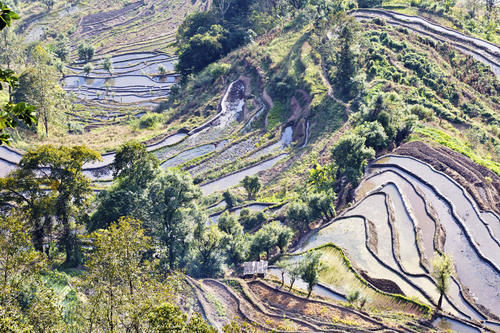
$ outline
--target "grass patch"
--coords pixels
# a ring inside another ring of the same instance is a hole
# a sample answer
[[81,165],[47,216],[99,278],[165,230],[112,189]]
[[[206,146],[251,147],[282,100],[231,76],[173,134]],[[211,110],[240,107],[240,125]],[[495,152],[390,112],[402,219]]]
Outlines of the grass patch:
[[490,169],[498,175],[500,176],[500,163],[493,161],[490,157],[486,158],[478,155],[470,143],[462,140],[458,136],[452,136],[439,129],[428,126],[422,126],[415,129],[415,134],[411,138],[412,141],[419,140],[425,138],[438,143],[458,152],[468,157],[475,162]]

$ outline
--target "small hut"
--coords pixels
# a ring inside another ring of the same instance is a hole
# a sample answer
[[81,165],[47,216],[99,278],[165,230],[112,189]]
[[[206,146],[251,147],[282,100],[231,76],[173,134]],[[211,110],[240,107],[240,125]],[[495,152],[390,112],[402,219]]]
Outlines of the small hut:
[[267,272],[268,265],[268,261],[255,261],[251,262],[244,262],[243,265],[244,270],[243,274],[243,278],[247,278],[257,276],[263,278]]

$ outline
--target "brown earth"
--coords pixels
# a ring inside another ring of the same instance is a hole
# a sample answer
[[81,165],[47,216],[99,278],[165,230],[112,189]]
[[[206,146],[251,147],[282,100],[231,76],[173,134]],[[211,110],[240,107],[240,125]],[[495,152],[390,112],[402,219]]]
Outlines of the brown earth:
[[420,141],[413,141],[405,144],[396,149],[395,153],[402,155],[412,156],[421,160],[431,165],[437,170],[445,173],[451,177],[469,192],[483,210],[492,210],[496,212],[500,212],[500,177],[486,167],[477,164],[467,157],[446,147],[440,145],[432,146]]
[[390,280],[384,279],[378,279],[370,277],[365,271],[361,270],[360,271],[360,275],[367,281],[378,289],[387,293],[405,295],[404,293],[396,283]]
[[280,309],[288,313],[292,313],[305,319],[318,322],[331,323],[339,322],[340,323],[355,323],[355,325],[367,329],[380,328],[380,325],[370,320],[365,319],[362,315],[358,314],[350,309],[337,306],[323,302],[314,301],[282,291],[259,280],[255,280],[248,283],[249,288],[257,300],[270,307]]

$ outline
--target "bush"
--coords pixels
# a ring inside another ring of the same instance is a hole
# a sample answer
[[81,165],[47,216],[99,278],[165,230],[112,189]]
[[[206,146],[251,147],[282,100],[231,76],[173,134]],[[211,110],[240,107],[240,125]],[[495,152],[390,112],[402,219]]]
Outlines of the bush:
[[251,230],[263,224],[267,219],[266,215],[262,212],[259,212],[253,213],[247,208],[243,208],[240,213],[238,220],[239,223],[243,226],[246,231]]
[[89,62],[93,57],[95,53],[95,51],[94,47],[88,44],[84,43],[83,43],[78,46],[78,52],[79,60],[86,61],[84,62]]
[[231,70],[231,65],[223,63],[222,64],[216,63],[212,63],[206,67],[203,71],[199,73],[198,78],[197,85],[201,85],[210,84],[214,82],[219,78],[227,74]]
[[139,120],[139,128],[144,129],[151,129],[155,127],[161,120],[161,116],[160,116],[156,114],[148,114],[144,116]]

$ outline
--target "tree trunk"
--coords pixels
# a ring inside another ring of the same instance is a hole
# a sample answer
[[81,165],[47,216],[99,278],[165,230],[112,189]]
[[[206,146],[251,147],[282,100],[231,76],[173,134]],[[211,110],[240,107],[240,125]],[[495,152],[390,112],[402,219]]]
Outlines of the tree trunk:
[[312,292],[312,288],[310,288],[309,287],[308,292],[307,298],[309,298]]
[[66,258],[64,264],[62,264],[66,267],[74,267],[76,264],[74,256],[74,248],[71,235],[71,229],[69,223],[69,218],[66,211],[66,207],[62,217],[63,230],[62,241],[64,245],[65,249]]
[[281,274],[282,280],[282,282],[280,287],[281,289],[284,285],[284,277],[285,273],[283,269]]
[[46,137],[48,137],[48,118],[46,114],[44,117],[44,121],[45,131]]
[[293,287],[293,285],[295,281],[295,279],[293,279],[290,281],[290,286],[289,291],[290,293]]
[[436,312],[439,312],[441,310],[443,298],[444,298],[444,293],[442,293],[441,292],[440,297],[438,301],[438,304],[436,310]]

